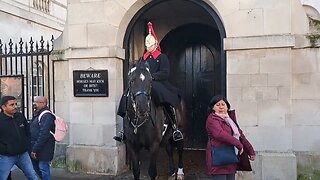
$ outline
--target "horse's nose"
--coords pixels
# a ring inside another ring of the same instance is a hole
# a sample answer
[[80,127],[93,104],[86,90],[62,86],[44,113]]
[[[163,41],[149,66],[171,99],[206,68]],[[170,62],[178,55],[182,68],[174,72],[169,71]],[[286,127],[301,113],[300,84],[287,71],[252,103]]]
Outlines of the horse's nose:
[[137,96],[135,100],[136,104],[136,110],[137,114],[139,117],[143,117],[148,113],[149,107],[148,96],[143,95],[145,94],[140,94],[142,95]]
[[147,113],[148,115],[148,106],[146,105],[142,105],[144,106],[137,106],[137,115],[140,117],[145,117],[146,115]]
[[147,108],[138,108],[138,114],[142,116],[144,116],[147,112]]

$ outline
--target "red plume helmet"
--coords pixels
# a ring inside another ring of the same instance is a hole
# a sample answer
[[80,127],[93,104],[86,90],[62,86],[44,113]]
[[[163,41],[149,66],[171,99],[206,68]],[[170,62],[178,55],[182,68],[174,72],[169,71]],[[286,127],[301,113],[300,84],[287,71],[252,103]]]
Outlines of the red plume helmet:
[[145,41],[145,46],[148,47],[153,46],[151,45],[157,44],[157,50],[161,51],[160,47],[158,43],[159,43],[158,39],[155,33],[151,22],[149,22],[148,25],[149,34],[146,36]]

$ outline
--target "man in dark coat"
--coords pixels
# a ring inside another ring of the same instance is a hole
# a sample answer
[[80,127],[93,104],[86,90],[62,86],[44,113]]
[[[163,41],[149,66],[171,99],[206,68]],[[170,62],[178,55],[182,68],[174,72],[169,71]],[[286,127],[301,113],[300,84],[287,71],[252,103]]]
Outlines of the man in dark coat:
[[[54,122],[55,118],[52,113],[51,115],[50,110],[47,105],[47,97],[40,96],[35,98],[35,110],[33,119],[30,126],[31,136],[31,156],[33,165],[35,170],[39,176],[43,180],[51,180],[50,166],[50,162],[53,158],[55,145],[55,140],[53,136],[50,131],[54,132],[55,128],[55,124]],[[38,118],[42,112],[41,119]],[[49,111],[49,112],[42,113],[44,111]]]
[[[147,61],[149,65],[152,78],[152,88],[151,95],[154,100],[155,104],[158,106],[162,105],[167,116],[169,120],[169,123],[172,127],[174,131],[173,134],[173,140],[178,141],[183,139],[183,136],[181,132],[177,127],[176,122],[176,110],[179,105],[181,100],[177,89],[169,83],[168,79],[170,74],[170,65],[168,57],[164,54],[162,54],[159,44],[151,23],[148,23],[149,29],[149,33],[145,40],[145,44],[147,52],[143,56],[139,61]],[[126,105],[126,93],[122,98],[120,102],[120,107],[119,105],[118,113],[121,117],[125,117]],[[123,141],[124,137],[123,133],[119,136],[115,136],[114,139],[118,141]]]
[[0,106],[1,104],[0,123],[0,179],[3,180],[7,179],[11,169],[15,164],[21,169],[28,180],[36,180],[37,178],[36,174],[32,166],[31,160],[27,150],[30,143],[30,136],[29,125],[26,119],[23,114],[17,111],[17,99],[12,96],[5,96],[1,98]]

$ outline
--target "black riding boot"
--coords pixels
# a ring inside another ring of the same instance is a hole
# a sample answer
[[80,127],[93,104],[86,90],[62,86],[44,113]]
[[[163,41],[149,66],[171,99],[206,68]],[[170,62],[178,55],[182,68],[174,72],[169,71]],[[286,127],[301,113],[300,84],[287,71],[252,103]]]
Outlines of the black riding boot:
[[183,139],[183,135],[181,131],[178,128],[176,124],[177,120],[176,122],[176,115],[175,108],[173,106],[169,105],[170,106],[166,106],[166,108],[165,108],[169,116],[169,122],[170,122],[174,132],[173,133],[173,140],[175,141],[179,141]]
[[126,139],[123,131],[120,131],[118,135],[114,136],[113,139],[120,142],[124,142],[125,140]]
[[[120,101],[117,113],[117,115],[121,116],[123,119],[124,120],[126,114],[127,104],[128,90],[127,88],[126,93],[123,94]],[[114,136],[113,139],[120,142],[124,142],[125,141],[125,137],[124,132],[123,130],[119,132],[118,135]]]

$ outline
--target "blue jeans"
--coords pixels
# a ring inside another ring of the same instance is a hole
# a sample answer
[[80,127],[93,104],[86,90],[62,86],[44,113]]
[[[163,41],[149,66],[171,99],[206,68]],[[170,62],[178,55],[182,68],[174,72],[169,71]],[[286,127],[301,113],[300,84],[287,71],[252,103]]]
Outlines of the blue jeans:
[[32,159],[32,162],[34,170],[35,170],[39,177],[41,177],[42,180],[51,180],[50,165],[50,161],[40,161]]
[[10,156],[0,155],[0,180],[6,180],[10,172],[11,168],[15,165],[16,165],[21,169],[28,180],[38,180],[36,173],[33,168],[31,160],[29,154],[26,152],[18,155]]
[[213,180],[235,180],[235,174],[226,174],[224,175],[213,175]]

